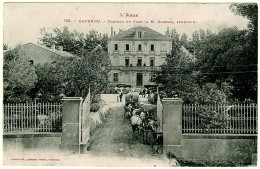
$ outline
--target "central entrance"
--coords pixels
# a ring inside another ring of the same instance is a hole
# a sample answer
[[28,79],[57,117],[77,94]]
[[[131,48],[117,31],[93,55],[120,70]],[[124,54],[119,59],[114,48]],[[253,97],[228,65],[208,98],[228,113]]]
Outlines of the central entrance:
[[137,73],[136,87],[137,86],[143,86],[143,74],[141,73]]

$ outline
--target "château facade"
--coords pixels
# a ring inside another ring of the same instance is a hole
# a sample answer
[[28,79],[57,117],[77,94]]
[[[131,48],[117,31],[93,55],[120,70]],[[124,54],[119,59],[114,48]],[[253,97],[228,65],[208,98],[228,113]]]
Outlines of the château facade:
[[113,84],[122,84],[131,85],[131,87],[142,87],[146,85],[153,85],[154,83],[150,82],[151,77],[152,78],[156,71],[160,70],[160,66],[165,62],[167,52],[170,53],[172,45],[171,40],[169,34],[169,30],[166,31],[166,35],[161,34],[147,27],[138,26],[116,34],[111,27],[111,36],[108,42],[108,52],[112,65],[112,69],[109,74],[108,77],[109,82]]

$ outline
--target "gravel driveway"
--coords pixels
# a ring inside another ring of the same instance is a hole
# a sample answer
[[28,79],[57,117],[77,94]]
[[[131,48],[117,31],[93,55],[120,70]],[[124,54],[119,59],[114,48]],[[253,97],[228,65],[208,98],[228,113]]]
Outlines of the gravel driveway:
[[[134,137],[130,123],[127,121],[123,124],[123,116],[124,110],[122,104],[119,106],[112,107],[112,112],[106,117],[106,122],[101,125],[93,134],[90,140],[90,145],[89,149],[86,153],[92,156],[101,157],[105,157],[112,158],[110,157],[121,158],[125,158],[138,159],[140,163],[133,164],[133,163],[129,166],[143,166],[142,162],[149,164],[149,166],[169,166],[163,159],[161,155],[153,154],[153,150],[151,146],[143,143],[142,136],[138,136],[136,132],[136,137]],[[119,162],[120,164],[120,159]]]

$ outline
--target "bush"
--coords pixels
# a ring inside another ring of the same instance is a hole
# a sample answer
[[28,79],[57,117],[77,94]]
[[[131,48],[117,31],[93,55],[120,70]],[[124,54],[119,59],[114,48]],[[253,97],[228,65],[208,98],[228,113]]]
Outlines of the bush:
[[148,102],[154,104],[155,103],[154,100],[154,94],[149,94],[148,97]]
[[227,88],[223,89],[219,89],[217,85],[214,83],[206,83],[202,88],[198,87],[198,86],[193,88],[193,91],[190,93],[183,93],[183,97],[184,103],[201,104],[223,104],[227,103],[227,96],[229,92]]
[[151,114],[156,120],[157,118],[157,107],[156,106],[148,110],[149,114]]
[[95,95],[92,97],[92,103],[99,103],[101,100],[101,95],[99,94]]
[[203,129],[205,133],[210,133],[210,129],[223,129],[227,127],[227,123],[229,120],[230,116],[227,112],[226,115],[221,109],[221,108],[218,109],[216,108],[212,110],[209,106],[204,105],[200,105],[196,110],[197,111],[193,113],[201,120],[199,125],[196,127]]
[[92,103],[91,106],[90,111],[93,112],[97,112],[100,108],[100,107],[99,103]]

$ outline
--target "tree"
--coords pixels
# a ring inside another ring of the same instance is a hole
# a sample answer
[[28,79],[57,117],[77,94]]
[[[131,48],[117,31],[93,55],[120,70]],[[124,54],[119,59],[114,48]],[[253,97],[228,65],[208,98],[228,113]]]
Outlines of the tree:
[[233,87],[233,96],[238,99],[242,101],[246,98],[256,99],[256,92],[255,87],[257,83],[256,75],[257,69],[256,65],[257,63],[257,57],[253,54],[251,49],[252,43],[248,34],[248,30],[239,30],[235,27],[231,28],[226,28],[220,31],[218,34],[207,37],[202,46],[199,55],[197,55],[197,68],[201,75],[200,78],[204,77],[204,84],[208,82],[215,83],[220,87],[221,87],[222,82],[228,81]]
[[187,34],[183,33],[180,40],[181,44],[181,45],[186,47],[187,46],[188,38]]
[[199,32],[199,36],[201,41],[202,41],[206,39],[206,34],[205,30],[200,29]]
[[[38,80],[32,93],[32,96],[38,98],[42,101],[52,101],[56,98],[55,97],[61,94],[64,94],[64,83],[63,78],[64,80],[65,71],[68,71],[69,67],[64,67],[65,65],[65,61],[61,62],[57,61],[53,63],[46,63],[42,65],[38,64],[37,66],[36,64],[36,70],[37,78]],[[66,59],[68,58],[64,58],[62,59]]]
[[92,95],[93,96],[99,93],[104,88],[107,83],[106,77],[108,72],[110,71],[110,61],[107,52],[102,49],[100,50],[94,51],[90,53],[87,51],[84,52],[86,53],[82,53],[81,59],[75,59],[68,64],[73,65],[67,71],[65,76],[63,77],[65,86],[64,87],[64,92],[66,96],[70,96],[85,97],[87,96],[89,87],[90,87]]
[[240,15],[246,17],[249,21],[248,28],[253,31],[256,31],[257,33],[258,25],[258,7],[256,3],[235,3],[231,5],[230,6],[231,11],[238,15]]
[[17,48],[13,50],[8,52],[4,57],[3,75],[4,85],[4,102],[25,102],[30,100],[30,98],[28,94],[34,87],[37,81],[37,76],[34,68],[26,58],[24,58],[23,54],[20,49],[22,48],[19,45]]
[[175,29],[174,29],[171,36],[172,38],[172,49],[170,53],[166,55],[166,62],[165,64],[161,66],[162,71],[158,72],[152,80],[154,82],[162,85],[168,97],[172,97],[175,93],[176,92],[183,94],[182,93],[187,91],[191,87],[193,83],[192,82],[194,79],[192,75],[192,60],[181,50],[182,44],[182,43],[179,39],[179,35]]
[[199,41],[199,36],[200,38],[198,31],[194,31],[196,32],[193,32],[192,37],[192,41],[197,42]]
[[8,50],[8,44],[3,44],[3,50]]
[[63,27],[62,31],[58,28],[54,28],[52,31],[48,32],[45,28],[42,28],[41,31],[42,37],[39,39],[41,44],[50,47],[51,47],[54,43],[57,50],[61,45],[63,48],[63,50],[76,55],[81,55],[87,51],[87,52],[91,52],[99,43],[105,51],[106,49],[107,51],[107,45],[108,35],[99,33],[96,31],[92,30],[87,34],[82,33],[78,32],[75,29],[73,32],[69,31],[68,27]]
[[[62,83],[57,85],[53,91],[51,90],[45,91],[45,93],[56,93],[63,92],[67,96],[74,96],[85,97],[88,93],[89,85],[93,94],[93,95],[98,94],[107,83],[106,78],[107,74],[110,69],[110,60],[107,53],[107,44],[108,38],[107,34],[101,34],[96,31],[92,30],[87,34],[78,32],[76,31],[70,32],[67,27],[63,27],[63,30],[56,28],[51,32],[47,32],[44,27],[41,30],[42,37],[40,39],[41,43],[49,48],[53,43],[57,46],[62,46],[65,51],[72,53],[78,56],[78,58],[66,59],[61,59],[56,62],[54,67],[51,65],[45,65],[47,66],[41,69],[46,71],[38,71],[38,73],[43,72],[47,72],[54,71],[57,75],[51,75],[49,80],[46,75],[42,74],[42,81],[45,86],[54,85],[54,81],[50,81],[53,77]],[[37,86],[44,92],[43,88],[48,88],[40,85]]]

